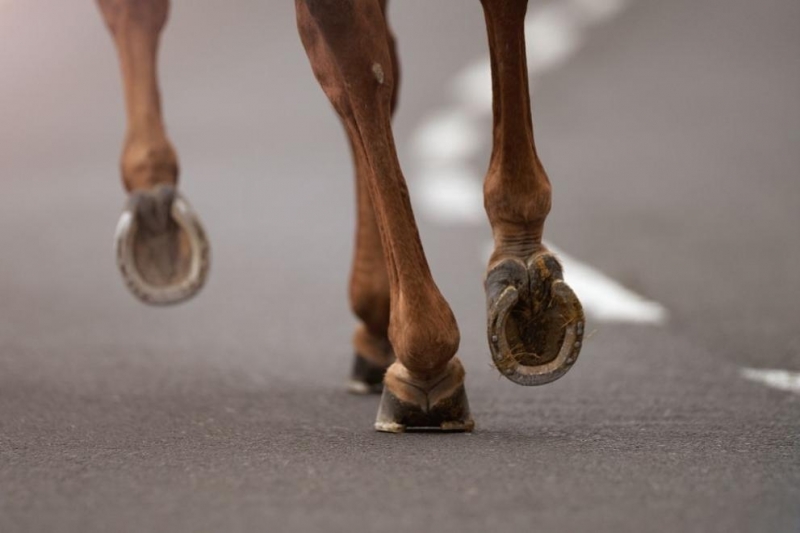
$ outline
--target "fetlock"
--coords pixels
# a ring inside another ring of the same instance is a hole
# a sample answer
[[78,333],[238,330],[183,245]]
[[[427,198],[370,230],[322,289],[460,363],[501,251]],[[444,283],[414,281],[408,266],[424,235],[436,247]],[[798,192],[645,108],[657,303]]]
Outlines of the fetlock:
[[179,169],[177,155],[170,142],[166,139],[145,141],[130,139],[125,144],[121,160],[121,166],[124,185],[129,192],[140,190],[148,190],[162,184],[175,186],[177,182]]

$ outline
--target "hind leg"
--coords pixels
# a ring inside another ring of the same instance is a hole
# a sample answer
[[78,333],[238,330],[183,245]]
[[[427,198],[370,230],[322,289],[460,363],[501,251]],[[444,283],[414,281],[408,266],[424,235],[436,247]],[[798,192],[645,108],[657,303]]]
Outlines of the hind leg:
[[525,49],[524,20],[528,0],[482,0],[490,45],[494,105],[493,150],[484,188],[486,210],[492,227],[495,246],[489,265],[486,280],[489,343],[494,361],[499,371],[511,380],[524,385],[544,384],[563,376],[576,360],[582,343],[584,320],[580,303],[572,291],[564,282],[559,262],[542,244],[544,224],[551,207],[551,184],[536,151],[532,124]]
[[[351,149],[354,161],[356,184],[357,222],[355,248],[351,272],[349,292],[351,307],[354,313],[361,322],[355,332],[353,340],[355,355],[349,390],[358,394],[381,392],[385,371],[395,359],[388,336],[390,305],[390,290],[383,249],[373,204],[369,195],[368,182],[369,163],[351,139]],[[388,44],[395,81],[392,102],[392,113],[396,110],[399,81],[399,67],[394,38],[389,34]],[[387,0],[382,0],[382,5],[385,21]]]
[[192,296],[203,284],[208,268],[208,246],[202,227],[186,202],[177,192],[178,164],[176,153],[166,134],[157,79],[157,54],[160,35],[168,16],[169,0],[98,0],[99,7],[116,46],[123,80],[127,121],[127,130],[121,160],[122,181],[130,195],[128,205],[118,227],[117,240],[118,263],[126,283],[136,296],[147,303],[156,304],[174,303]]
[[381,404],[375,426],[380,431],[396,432],[419,427],[465,431],[473,428],[464,386],[464,370],[459,360],[454,357],[460,338],[457,324],[450,308],[434,282],[423,251],[404,179],[398,161],[391,128],[391,110],[395,83],[382,8],[378,0],[296,0],[299,31],[316,77],[342,120],[358,158],[365,162],[367,187],[372,203],[381,239],[390,289],[390,313],[388,333],[397,361],[387,370]]

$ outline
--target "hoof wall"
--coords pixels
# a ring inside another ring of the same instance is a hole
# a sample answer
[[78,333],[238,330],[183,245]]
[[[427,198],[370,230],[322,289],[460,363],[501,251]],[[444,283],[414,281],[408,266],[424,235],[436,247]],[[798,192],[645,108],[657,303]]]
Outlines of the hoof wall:
[[471,417],[465,387],[459,386],[449,398],[442,399],[432,406],[422,406],[409,403],[399,399],[388,388],[384,388],[380,407],[377,419],[375,423],[375,429],[380,432],[401,433],[408,431],[457,432],[471,432],[474,428],[474,422]]
[[354,394],[363,395],[380,394],[383,389],[383,380],[387,367],[378,365],[368,360],[357,353],[355,353],[353,367],[350,380],[348,384],[348,391]]

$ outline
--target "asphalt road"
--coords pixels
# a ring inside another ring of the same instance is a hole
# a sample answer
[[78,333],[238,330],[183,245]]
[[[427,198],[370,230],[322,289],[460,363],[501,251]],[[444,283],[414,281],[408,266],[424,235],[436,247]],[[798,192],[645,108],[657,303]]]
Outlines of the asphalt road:
[[[616,18],[591,30],[576,55],[535,84],[534,106],[539,148],[557,191],[547,237],[564,249],[669,309],[670,321],[661,327],[593,322],[580,362],[566,378],[546,387],[526,390],[496,376],[485,343],[481,253],[489,227],[445,226],[419,216],[424,243],[436,278],[459,319],[471,403],[478,427],[473,435],[379,434],[371,431],[378,400],[345,393],[353,324],[345,297],[353,221],[351,170],[343,134],[309,70],[295,31],[292,2],[177,2],[163,43],[162,72],[168,127],[181,155],[184,190],[202,216],[213,243],[212,278],[200,298],[170,310],[145,308],[127,293],[114,266],[110,239],[124,199],[116,176],[123,108],[114,51],[92,3],[0,0],[0,531],[133,531],[590,531],[787,532],[800,530],[800,396],[743,379],[742,367],[800,370],[800,250],[798,243],[800,184],[800,5],[794,0],[636,0]],[[405,167],[415,166],[409,145],[416,124],[443,104],[451,77],[487,50],[479,3],[396,0],[392,9],[406,74],[395,132]]]

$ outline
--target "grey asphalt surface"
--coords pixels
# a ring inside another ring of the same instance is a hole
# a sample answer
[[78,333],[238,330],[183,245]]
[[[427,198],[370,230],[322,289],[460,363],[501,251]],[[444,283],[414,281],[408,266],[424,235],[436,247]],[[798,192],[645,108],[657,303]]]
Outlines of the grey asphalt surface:
[[[496,376],[485,344],[480,249],[489,228],[442,227],[420,218],[424,242],[435,276],[459,319],[468,390],[478,428],[473,435],[385,435],[371,431],[378,400],[345,393],[353,322],[345,299],[353,223],[351,169],[341,129],[313,78],[297,38],[291,2],[177,2],[163,43],[162,68],[167,120],[182,161],[183,189],[199,211],[213,242],[214,263],[208,288],[190,304],[166,310],[143,307],[126,292],[113,263],[111,238],[123,201],[116,164],[122,132],[122,103],[114,51],[92,3],[0,0],[0,531],[209,531],[618,531],[800,532],[800,396],[743,380],[740,367],[800,369],[800,249],[798,243],[800,184],[800,4],[793,0],[637,0],[614,21],[593,30],[577,56],[537,84],[534,102],[538,145],[557,192],[547,230],[550,241],[670,309],[671,321],[663,327],[590,323],[591,336],[575,369],[564,380],[536,390],[518,387]],[[487,50],[479,4],[401,0],[391,8],[406,74],[396,130],[402,161],[411,169],[409,137],[416,123],[442,103],[448,79]]]

